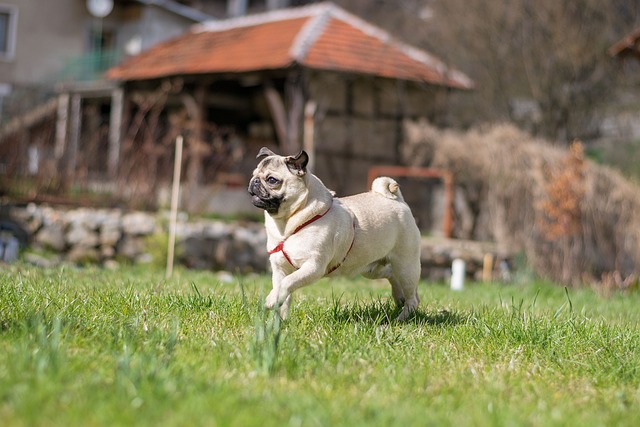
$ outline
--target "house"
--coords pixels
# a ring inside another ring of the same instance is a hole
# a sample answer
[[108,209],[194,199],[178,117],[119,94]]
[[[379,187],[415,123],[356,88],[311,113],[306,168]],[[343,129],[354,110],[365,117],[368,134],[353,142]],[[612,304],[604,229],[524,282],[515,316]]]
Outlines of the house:
[[[83,0],[54,0],[67,19],[55,26],[56,18],[45,24],[46,14],[38,12],[32,0],[15,0],[13,6],[17,13],[16,28],[28,24],[56,34],[44,43],[40,61],[54,64],[33,79],[18,80],[26,73],[4,74],[11,93],[4,104],[18,92],[17,86],[35,85],[41,92],[29,106],[0,125],[0,176],[32,176],[47,185],[101,188],[138,204],[154,204],[171,179],[174,141],[179,133],[185,137],[184,179],[187,183],[183,206],[190,210],[234,209],[231,199],[247,200],[242,190],[255,163],[254,155],[263,144],[286,154],[304,147],[312,154],[312,169],[341,195],[366,189],[368,170],[374,165],[403,164],[403,120],[425,117],[437,122],[445,113],[450,92],[470,89],[474,84],[467,76],[424,51],[396,40],[391,34],[328,2],[283,9],[279,7],[310,3],[304,0],[226,1],[114,0],[112,11],[103,18],[91,17]],[[16,39],[15,57],[30,48],[19,29]],[[105,80],[101,71],[123,57],[122,63],[109,69]],[[57,46],[65,43],[63,27],[68,31],[67,51]]]
[[93,0],[48,0],[45,8],[40,0],[1,0],[0,6],[0,84],[19,87],[64,81],[91,80],[98,77],[98,73],[118,62],[123,54],[135,54],[163,40],[181,34],[192,24],[212,19],[210,15],[172,1],[144,0],[101,0],[113,5],[107,16],[100,18],[92,15],[89,6]]
[[[182,33],[194,23],[212,20],[211,15],[171,0],[30,0],[0,0],[0,176],[35,175],[47,169],[44,164],[54,159],[48,173],[73,168],[75,161],[73,151],[84,150],[82,143],[96,133],[95,125],[104,120],[101,113],[108,112],[111,98],[120,96],[117,86],[100,78],[103,72],[120,61],[124,55],[135,54],[159,42]],[[107,7],[105,15],[92,16],[91,3]],[[97,161],[91,166],[104,168],[101,161]]]
[[[303,147],[311,153],[313,171],[323,178],[326,185],[342,194],[366,190],[368,170],[373,166],[383,164],[402,164],[403,120],[425,117],[435,121],[443,115],[450,91],[472,89],[473,83],[467,76],[424,51],[398,41],[390,34],[331,3],[320,3],[196,25],[185,34],[161,43],[109,70],[106,77],[118,82],[123,91],[122,106],[114,106],[123,112],[121,141],[110,148],[119,176],[147,190],[157,188],[161,181],[170,179],[170,160],[173,156],[172,141],[181,133],[186,139],[186,207],[196,210],[216,207],[206,204],[213,199],[198,192],[198,188],[214,183],[243,186],[255,163],[254,155],[263,144],[283,153],[294,153]],[[154,182],[144,182],[154,176]]]
[[107,173],[114,178],[113,164],[100,157],[110,140],[118,140],[121,136],[109,126],[112,102],[117,105],[122,93],[117,85],[102,78],[103,72],[127,56],[134,55],[165,39],[179,35],[196,23],[305,3],[310,0],[151,0],[0,0],[0,186],[6,185],[9,177],[29,176],[49,182],[53,173],[68,183],[79,183],[83,175],[102,179]]

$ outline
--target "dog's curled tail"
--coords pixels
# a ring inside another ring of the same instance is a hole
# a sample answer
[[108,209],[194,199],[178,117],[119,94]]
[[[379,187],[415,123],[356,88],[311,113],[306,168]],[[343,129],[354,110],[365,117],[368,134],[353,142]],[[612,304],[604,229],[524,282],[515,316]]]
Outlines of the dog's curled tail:
[[387,198],[404,202],[404,199],[400,190],[399,185],[395,180],[389,177],[377,177],[372,183],[371,190]]

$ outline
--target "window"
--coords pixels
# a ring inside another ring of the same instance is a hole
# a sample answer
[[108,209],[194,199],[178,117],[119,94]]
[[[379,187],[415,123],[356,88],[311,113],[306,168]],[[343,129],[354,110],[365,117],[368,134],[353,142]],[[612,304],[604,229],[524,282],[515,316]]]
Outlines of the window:
[[11,6],[0,4],[0,59],[11,59],[14,57],[15,49],[15,36],[16,32],[17,10],[16,8]]

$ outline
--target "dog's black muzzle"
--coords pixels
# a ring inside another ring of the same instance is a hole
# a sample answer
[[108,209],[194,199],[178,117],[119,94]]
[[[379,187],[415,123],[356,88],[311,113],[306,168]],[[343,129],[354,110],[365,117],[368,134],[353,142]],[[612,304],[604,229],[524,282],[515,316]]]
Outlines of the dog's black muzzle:
[[249,194],[252,196],[252,204],[257,207],[266,210],[268,213],[273,214],[277,213],[282,200],[280,197],[275,197],[270,194],[262,184],[259,178],[255,178],[250,181],[248,189]]

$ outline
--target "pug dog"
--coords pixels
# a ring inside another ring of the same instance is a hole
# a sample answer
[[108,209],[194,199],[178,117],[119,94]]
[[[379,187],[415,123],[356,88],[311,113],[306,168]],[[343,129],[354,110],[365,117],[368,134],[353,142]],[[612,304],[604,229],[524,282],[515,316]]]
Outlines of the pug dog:
[[264,210],[267,245],[272,273],[272,289],[266,299],[265,306],[269,309],[277,308],[282,318],[286,318],[294,291],[326,277],[362,275],[370,279],[385,278],[390,282],[394,301],[401,310],[397,320],[406,320],[420,303],[417,289],[420,276],[420,233],[408,205],[404,201],[397,182],[388,177],[379,177],[373,182],[371,191],[339,199],[314,175],[307,171],[308,155],[304,150],[295,156],[280,156],[263,147],[256,157],[261,160],[252,175],[248,188],[253,205]]

